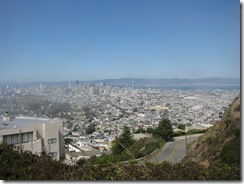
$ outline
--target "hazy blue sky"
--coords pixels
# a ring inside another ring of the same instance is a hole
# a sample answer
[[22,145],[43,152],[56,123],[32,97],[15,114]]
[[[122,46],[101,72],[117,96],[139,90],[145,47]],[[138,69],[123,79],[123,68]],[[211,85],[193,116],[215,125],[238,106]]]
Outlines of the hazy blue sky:
[[239,78],[240,74],[240,1],[236,0],[76,0],[0,0],[0,82],[16,82],[78,80],[88,80],[129,77],[146,78],[172,78],[176,77],[184,78],[221,77]]

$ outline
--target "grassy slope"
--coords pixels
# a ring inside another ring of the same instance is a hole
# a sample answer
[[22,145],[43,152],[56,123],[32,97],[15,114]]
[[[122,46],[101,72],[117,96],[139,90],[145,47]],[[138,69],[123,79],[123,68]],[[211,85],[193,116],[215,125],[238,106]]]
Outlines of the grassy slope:
[[208,168],[212,163],[216,163],[220,162],[228,164],[232,164],[236,165],[240,164],[240,97],[235,99],[235,100],[226,110],[222,119],[207,131],[204,135],[200,137],[198,141],[191,146],[189,155],[190,159],[198,162]]

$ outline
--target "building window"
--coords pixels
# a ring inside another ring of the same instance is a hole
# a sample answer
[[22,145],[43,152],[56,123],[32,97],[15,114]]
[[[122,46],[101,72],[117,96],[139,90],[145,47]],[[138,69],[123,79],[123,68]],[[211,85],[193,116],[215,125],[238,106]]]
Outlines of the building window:
[[11,143],[14,144],[19,144],[20,142],[20,134],[14,134],[16,135],[12,135],[11,138]]
[[53,157],[57,157],[57,152],[52,152],[48,154],[49,156]]
[[48,144],[53,144],[57,142],[57,139],[55,138],[51,139],[48,139]]
[[15,134],[13,135],[7,135],[3,136],[3,142],[7,143],[8,144],[19,144],[20,142],[20,134]]
[[3,137],[3,142],[4,142],[8,144],[18,144],[31,142],[33,139],[33,132],[29,132],[25,133],[21,133],[21,136],[19,132],[19,134],[5,135]]
[[27,133],[23,133],[21,134],[22,142],[23,143],[27,143],[32,141],[33,139],[33,132],[29,132]]

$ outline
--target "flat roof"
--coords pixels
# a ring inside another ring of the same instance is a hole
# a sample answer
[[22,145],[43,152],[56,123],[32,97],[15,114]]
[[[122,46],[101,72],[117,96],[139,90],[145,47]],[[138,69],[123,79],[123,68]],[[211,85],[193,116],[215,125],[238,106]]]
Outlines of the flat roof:
[[0,119],[0,129],[8,129],[12,128],[25,127],[33,125],[41,124],[46,123],[54,123],[54,119],[46,118],[29,117],[14,117],[16,118],[11,118],[10,121],[4,122],[3,119]]

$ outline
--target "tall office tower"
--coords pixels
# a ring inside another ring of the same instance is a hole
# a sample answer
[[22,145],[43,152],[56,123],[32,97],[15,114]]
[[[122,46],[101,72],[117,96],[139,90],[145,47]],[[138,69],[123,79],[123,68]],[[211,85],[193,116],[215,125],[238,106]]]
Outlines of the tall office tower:
[[40,84],[40,88],[39,86],[41,96],[43,96],[43,84]]
[[69,80],[68,89],[72,88],[71,87],[70,81]]
[[132,89],[134,89],[134,81],[132,81]]
[[94,95],[94,87],[92,86],[90,87],[89,88],[89,95],[92,96]]
[[43,89],[43,85],[41,84],[40,84],[40,89],[41,93]]
[[76,95],[78,95],[80,91],[80,84],[79,80],[76,80],[75,82],[76,88],[75,86],[76,90]]

